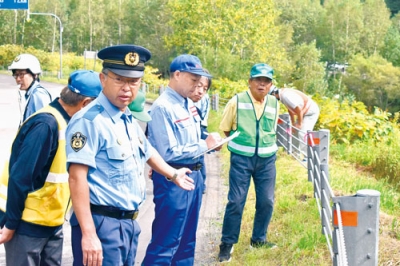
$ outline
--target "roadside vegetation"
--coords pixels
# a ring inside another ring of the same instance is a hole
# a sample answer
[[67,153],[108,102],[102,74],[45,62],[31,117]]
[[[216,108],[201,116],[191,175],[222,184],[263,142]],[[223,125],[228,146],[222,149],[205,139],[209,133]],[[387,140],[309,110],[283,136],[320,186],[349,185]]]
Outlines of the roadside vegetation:
[[[275,265],[332,265],[332,262],[325,237],[322,233],[322,229],[316,201],[313,196],[313,185],[308,181],[307,170],[281,148],[279,149],[277,163],[277,179],[275,208],[268,235],[270,241],[278,244],[279,249],[250,249],[249,245],[253,224],[255,200],[254,187],[250,188],[242,222],[241,233],[239,241],[235,248],[230,265]],[[372,149],[368,144],[360,145],[361,141],[357,141],[353,145],[331,142],[331,155],[329,163],[330,183],[335,196],[350,196],[362,189],[371,189],[380,191],[380,221],[379,244],[379,265],[397,265],[400,260],[400,191],[397,185],[391,182],[386,178],[377,178],[375,174],[381,170],[377,167],[375,171],[371,162],[384,155],[391,146],[384,143],[378,145],[376,141],[370,141],[375,144]],[[220,153],[222,166],[222,176],[228,184],[229,152],[225,146]],[[209,127],[211,131],[218,131],[221,113],[213,112],[210,116]],[[216,259],[219,251],[217,248],[213,255]],[[365,162],[370,162],[369,167],[365,166]],[[364,161],[364,166],[360,163]]]

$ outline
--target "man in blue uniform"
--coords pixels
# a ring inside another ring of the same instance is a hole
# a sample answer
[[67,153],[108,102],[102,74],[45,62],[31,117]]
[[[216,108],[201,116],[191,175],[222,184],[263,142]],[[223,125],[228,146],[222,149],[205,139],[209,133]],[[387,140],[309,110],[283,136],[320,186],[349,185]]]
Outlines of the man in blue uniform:
[[[195,107],[196,105],[197,112],[201,119],[200,123],[201,131],[201,138],[205,140],[208,136],[208,132],[207,128],[208,124],[208,118],[210,110],[210,99],[208,93],[209,88],[211,87],[212,79],[209,77],[202,76],[198,83],[196,91],[189,97],[194,103]],[[203,190],[203,194],[207,193],[206,192],[206,165],[204,160],[204,156],[200,157],[202,165],[201,173],[203,178],[204,185]],[[204,69],[205,73],[209,73],[208,70]]]
[[99,58],[103,60],[103,67],[100,77],[103,89],[98,98],[85,109],[75,115],[68,126],[66,134],[68,143],[67,148],[67,166],[69,173],[69,182],[74,212],[70,221],[72,233],[72,246],[75,265],[134,265],[140,228],[136,220],[139,208],[145,199],[146,192],[145,188],[144,167],[146,162],[155,170],[161,173],[180,189],[194,190],[193,180],[185,175],[191,171],[186,168],[176,170],[164,162],[157,151],[153,149],[136,121],[127,107],[135,98],[138,92],[144,72],[144,63],[150,59],[151,55],[147,49],[134,45],[117,45],[102,49],[98,54]]
[[249,90],[235,95],[226,105],[220,124],[220,128],[228,137],[237,131],[241,134],[229,142],[228,147],[231,153],[230,164],[228,201],[225,211],[219,257],[220,262],[230,261],[234,243],[238,242],[243,211],[252,176],[256,195],[256,208],[253,231],[249,244],[253,247],[261,247],[272,248],[277,246],[267,240],[267,229],[272,216],[274,201],[274,195],[276,175],[275,161],[278,148],[276,144],[276,131],[279,108],[276,98],[268,94],[271,87],[274,71],[268,64],[260,63],[253,66],[250,71]]
[[216,145],[220,140],[219,134],[211,132],[206,140],[201,140],[200,118],[192,101],[188,98],[195,90],[201,76],[211,77],[203,69],[200,61],[196,56],[184,54],[175,58],[170,65],[170,78],[168,86],[161,96],[154,102],[150,110],[150,115],[152,119],[148,124],[148,138],[150,142],[168,164],[176,168],[187,167],[193,171],[189,176],[195,181],[195,191],[183,191],[164,178],[164,174],[153,168],[152,177],[154,188],[155,218],[152,227],[152,238],[145,255],[143,265],[193,265],[196,240],[196,234],[203,189],[203,179],[200,171],[202,166],[199,158],[193,159],[197,155]]
[[[31,115],[37,111],[50,103],[52,99],[50,93],[46,89],[41,86],[39,77],[41,73],[41,69],[39,61],[36,57],[30,54],[21,54],[16,57],[8,69],[12,71],[13,76],[19,86],[20,100],[20,106],[21,116],[20,125]],[[24,97],[20,96],[22,91],[26,91]]]
[[102,87],[97,73],[91,71],[81,70],[72,73],[67,86],[62,90],[60,96],[47,106],[38,111],[22,124],[13,143],[8,171],[4,171],[3,175],[0,180],[0,224],[2,228],[0,236],[0,244],[4,243],[5,247],[7,265],[61,265],[63,238],[62,226],[64,222],[70,195],[68,184],[68,175],[66,169],[65,138],[65,129],[70,118],[77,112],[93,100],[100,92]]

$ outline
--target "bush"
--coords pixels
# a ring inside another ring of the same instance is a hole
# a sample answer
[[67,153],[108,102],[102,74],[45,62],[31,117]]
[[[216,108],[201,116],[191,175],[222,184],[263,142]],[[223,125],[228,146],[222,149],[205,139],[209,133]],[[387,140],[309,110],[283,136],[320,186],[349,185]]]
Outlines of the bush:
[[335,99],[315,97],[315,99],[320,107],[321,111],[319,119],[315,129],[324,128],[330,130],[332,143],[354,143],[360,140],[365,141],[373,140],[374,141],[381,141],[386,137],[391,135],[396,125],[390,119],[391,114],[376,108],[374,113],[370,114],[363,103],[355,101],[351,102],[351,103],[346,100],[341,103]]

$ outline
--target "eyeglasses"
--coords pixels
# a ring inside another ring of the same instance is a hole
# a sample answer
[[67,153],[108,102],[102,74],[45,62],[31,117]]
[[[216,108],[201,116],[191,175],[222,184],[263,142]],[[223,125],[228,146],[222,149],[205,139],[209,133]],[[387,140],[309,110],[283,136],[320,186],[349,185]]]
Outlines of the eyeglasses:
[[15,73],[12,75],[15,79],[19,78],[23,78],[27,73],[28,75],[28,72],[23,72],[21,73]]
[[123,86],[127,83],[129,87],[133,87],[137,85],[141,82],[141,78],[136,78],[129,80],[126,81],[122,79],[119,77],[115,77],[115,78],[111,76],[107,73],[102,72],[105,75],[114,81],[115,85],[123,87],[121,86]]

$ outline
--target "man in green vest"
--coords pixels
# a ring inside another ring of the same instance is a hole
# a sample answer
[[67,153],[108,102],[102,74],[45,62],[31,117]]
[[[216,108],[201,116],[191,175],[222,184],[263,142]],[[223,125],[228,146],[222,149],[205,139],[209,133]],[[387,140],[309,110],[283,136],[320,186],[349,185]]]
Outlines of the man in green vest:
[[63,242],[63,233],[62,229],[67,211],[70,195],[66,165],[66,151],[65,130],[71,117],[98,96],[102,89],[98,73],[85,70],[78,70],[71,74],[67,86],[62,89],[60,96],[48,105],[34,113],[21,125],[13,143],[8,167],[0,178],[0,240],[0,244],[4,244],[5,248],[7,265],[61,265]]
[[235,95],[226,105],[220,125],[220,129],[228,136],[239,130],[239,135],[228,143],[228,148],[231,152],[230,164],[228,202],[225,211],[219,257],[219,262],[230,262],[233,245],[238,242],[243,211],[252,176],[253,178],[256,196],[256,210],[252,235],[250,242],[251,247],[258,247],[273,248],[277,246],[267,240],[267,230],[273,211],[276,174],[275,160],[278,148],[276,144],[276,131],[279,108],[277,99],[268,94],[271,87],[274,71],[268,64],[255,64],[251,69],[249,81],[249,90]]

